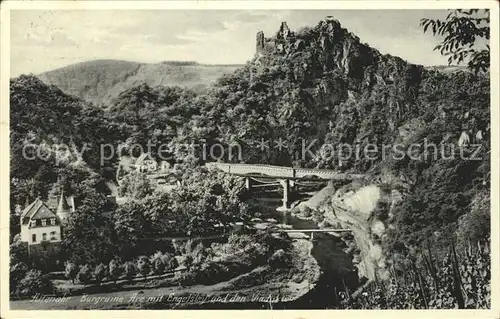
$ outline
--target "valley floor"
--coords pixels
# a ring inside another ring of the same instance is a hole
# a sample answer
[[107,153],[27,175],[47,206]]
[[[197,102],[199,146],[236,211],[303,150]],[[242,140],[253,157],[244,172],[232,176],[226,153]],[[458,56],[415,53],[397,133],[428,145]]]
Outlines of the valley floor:
[[[10,301],[11,310],[57,310],[80,309],[132,309],[153,307],[158,309],[187,308],[191,305],[199,305],[205,303],[242,303],[259,302],[263,303],[292,301],[299,298],[311,290],[315,285],[320,275],[320,269],[315,259],[311,255],[313,244],[306,240],[300,239],[294,241],[294,248],[295,254],[294,267],[282,270],[270,280],[262,280],[267,267],[258,267],[248,273],[240,275],[229,280],[212,285],[197,285],[186,287],[175,286],[147,289],[139,289],[106,293],[87,294],[66,297],[63,302],[37,300],[28,300]],[[294,280],[300,272],[301,281]]]

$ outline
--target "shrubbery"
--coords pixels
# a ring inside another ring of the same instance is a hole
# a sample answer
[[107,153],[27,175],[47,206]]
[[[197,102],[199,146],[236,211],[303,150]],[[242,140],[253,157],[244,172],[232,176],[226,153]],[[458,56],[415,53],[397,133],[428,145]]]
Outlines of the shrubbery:
[[91,282],[93,278],[93,270],[91,266],[87,264],[80,266],[77,276],[77,280],[81,283],[85,285]]
[[12,293],[19,296],[31,296],[37,293],[46,294],[51,294],[55,291],[51,281],[48,279],[47,275],[43,274],[40,270],[33,269],[28,271],[27,271],[25,276],[18,282],[15,292],[11,290],[11,294]]
[[392,273],[388,281],[375,281],[364,288],[362,292],[350,295],[345,293],[339,294],[342,300],[341,307],[349,309],[452,309],[456,308],[477,309],[491,308],[491,293],[490,252],[489,245],[481,245],[479,249],[472,250],[471,246],[457,254],[453,246],[443,259],[438,261],[432,260],[428,252],[421,256],[425,261],[423,267],[418,267],[414,264],[410,265],[409,269],[401,273]]
[[104,280],[103,279],[109,276],[107,266],[101,263],[102,264],[97,265],[95,269],[94,270],[94,277],[97,282],[100,283]]
[[268,259],[268,263],[271,268],[275,269],[286,268],[289,264],[290,260],[290,256],[286,254],[284,250],[282,249],[278,249],[280,250],[275,251],[272,256]]

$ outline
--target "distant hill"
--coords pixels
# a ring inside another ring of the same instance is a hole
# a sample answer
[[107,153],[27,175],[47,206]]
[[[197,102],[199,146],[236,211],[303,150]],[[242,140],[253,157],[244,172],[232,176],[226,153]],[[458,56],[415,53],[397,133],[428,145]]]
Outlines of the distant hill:
[[37,75],[44,83],[56,85],[64,92],[81,98],[87,101],[97,104],[107,104],[121,92],[144,82],[151,86],[159,85],[187,87],[201,92],[223,74],[230,73],[237,69],[241,65],[206,65],[193,62],[169,61],[153,64],[114,60],[96,60],[71,65]]

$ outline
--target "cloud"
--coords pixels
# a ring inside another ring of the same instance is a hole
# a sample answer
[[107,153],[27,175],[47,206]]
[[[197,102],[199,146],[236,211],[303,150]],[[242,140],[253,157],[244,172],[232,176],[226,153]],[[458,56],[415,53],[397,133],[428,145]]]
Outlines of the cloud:
[[78,43],[72,39],[64,32],[60,31],[52,31],[49,36],[50,42],[49,40],[49,45],[60,46],[76,45]]
[[164,60],[194,60],[204,63],[243,63],[252,57],[255,52],[255,33],[262,30],[268,36],[275,34],[283,20],[293,31],[305,26],[312,26],[331,14],[340,21],[343,27],[359,36],[361,40],[385,53],[390,53],[419,64],[446,64],[446,59],[432,49],[438,40],[430,34],[424,34],[418,25],[421,17],[433,18],[446,16],[445,10],[309,10],[74,10],[59,10],[53,11],[33,10],[13,11],[11,13],[11,69],[14,74],[45,71],[56,66],[62,66],[77,60],[106,59],[120,59],[144,62],[158,62]]
[[67,33],[60,30],[53,30],[43,34],[37,33],[38,32],[27,31],[24,36],[24,45],[31,46],[29,45],[42,46],[56,46],[63,47],[77,45],[77,42],[70,38]]
[[200,18],[200,12],[194,11],[182,11],[173,10],[169,11],[150,11],[138,12],[128,24],[111,28],[110,32],[124,36],[130,37],[130,41],[138,41],[142,42],[146,40],[154,44],[169,45],[181,45],[190,43],[197,40],[200,37],[193,37],[194,34],[207,34],[226,30],[226,26],[223,21],[221,14],[212,14],[215,13],[220,13],[220,11],[207,12]]
[[234,18],[241,22],[246,23],[252,23],[261,22],[267,19],[271,16],[274,15],[274,11],[239,11],[235,13]]

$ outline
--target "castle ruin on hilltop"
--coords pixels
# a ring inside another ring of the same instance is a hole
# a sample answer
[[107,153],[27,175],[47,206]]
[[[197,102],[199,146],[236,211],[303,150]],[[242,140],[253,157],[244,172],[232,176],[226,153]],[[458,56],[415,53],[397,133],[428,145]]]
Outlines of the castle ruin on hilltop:
[[[266,38],[263,31],[259,31],[256,36],[256,57],[262,57],[278,53],[285,53],[287,47],[292,47],[296,50],[301,48],[304,44],[302,39],[296,37],[295,32],[291,31],[284,20],[281,24],[280,28],[275,37]],[[319,23],[318,27],[320,28],[326,25],[328,31],[332,32],[334,30],[340,29],[340,22],[331,16],[327,16],[324,20]]]

